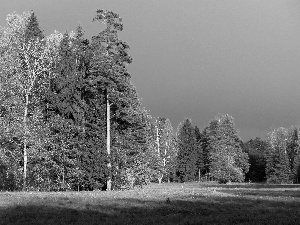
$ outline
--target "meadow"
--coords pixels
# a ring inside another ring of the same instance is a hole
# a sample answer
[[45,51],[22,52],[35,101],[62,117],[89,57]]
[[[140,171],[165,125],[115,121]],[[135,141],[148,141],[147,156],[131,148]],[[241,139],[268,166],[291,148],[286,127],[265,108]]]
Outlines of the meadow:
[[221,185],[214,183],[171,183],[169,184],[151,184],[141,189],[122,191],[103,192],[99,191],[85,192],[0,192],[0,224],[45,224],[151,224],[276,224],[300,224],[300,185],[278,185],[256,184],[231,184]]

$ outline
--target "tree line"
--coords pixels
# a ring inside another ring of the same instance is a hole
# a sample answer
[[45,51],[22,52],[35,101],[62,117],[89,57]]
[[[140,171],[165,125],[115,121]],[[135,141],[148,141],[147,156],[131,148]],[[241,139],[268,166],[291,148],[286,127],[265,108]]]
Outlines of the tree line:
[[250,167],[249,172],[246,176],[246,180],[249,180],[255,182],[259,182],[266,181],[270,183],[300,183],[300,160],[299,137],[299,126],[292,126],[288,128],[279,127],[281,128],[273,128],[267,135],[267,140],[262,140],[259,138],[243,143],[243,149],[249,156]]
[[[241,182],[245,180],[277,182],[299,182],[299,162],[298,127],[287,129],[281,128],[270,132],[267,142],[257,139],[243,143],[236,130],[233,117],[229,115],[219,115],[200,131],[198,127],[192,125],[191,119],[186,119],[178,125],[176,135],[168,118],[152,118],[148,111],[142,107],[135,87],[131,81],[131,76],[126,67],[132,62],[128,43],[120,39],[118,35],[123,29],[122,19],[113,11],[97,10],[93,21],[104,23],[107,27],[89,40],[85,38],[83,28],[79,25],[75,32],[55,33],[45,37],[34,12],[29,12],[19,15],[15,13],[7,15],[7,27],[0,28],[0,190],[39,190],[43,191],[64,190],[106,190],[108,180],[112,182],[112,189],[130,189],[137,185],[142,186],[152,182],[188,182],[210,177],[222,183],[231,182]],[[109,101],[110,114],[110,154],[107,153],[107,105]]]

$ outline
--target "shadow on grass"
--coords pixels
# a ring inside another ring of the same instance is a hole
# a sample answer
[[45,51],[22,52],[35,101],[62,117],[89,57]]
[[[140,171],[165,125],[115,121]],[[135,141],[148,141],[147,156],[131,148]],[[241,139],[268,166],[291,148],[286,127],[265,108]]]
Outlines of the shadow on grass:
[[273,190],[271,189],[264,190],[260,189],[256,190],[246,189],[241,189],[235,190],[231,189],[228,189],[224,190],[217,190],[222,193],[233,194],[243,196],[251,196],[270,197],[282,197],[299,198],[300,201],[300,190],[294,190],[296,191],[290,190],[283,190],[277,189]]
[[152,200],[143,200],[132,198],[127,198],[113,199],[107,204],[102,204],[101,200],[92,204],[87,204],[82,206],[62,205],[52,206],[43,204],[41,205],[21,205],[4,208],[0,208],[0,224],[34,224],[70,224],[167,224],[277,224],[299,224],[300,206],[299,202],[282,202],[259,199],[252,199],[232,197],[209,197],[194,195],[190,195],[183,199],[170,199],[169,204],[164,200],[160,201]]
[[108,216],[104,213],[94,211],[86,210],[81,210],[71,209],[60,207],[46,206],[24,205],[22,206],[18,206],[5,209],[0,209],[0,224],[33,224],[95,224],[100,223],[105,221]]
[[284,189],[299,188],[300,190],[300,184],[263,184],[265,183],[259,184],[253,184],[249,183],[251,184],[207,184],[207,186],[212,187],[225,188],[230,189],[239,188],[250,189],[248,188],[259,189],[269,189],[267,188],[276,189]]

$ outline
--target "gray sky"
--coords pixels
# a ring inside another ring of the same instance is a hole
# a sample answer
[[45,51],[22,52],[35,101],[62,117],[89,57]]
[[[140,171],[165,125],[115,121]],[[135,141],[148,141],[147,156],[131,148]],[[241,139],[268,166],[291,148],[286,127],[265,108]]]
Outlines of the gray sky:
[[104,27],[98,23],[91,23],[97,9],[104,9],[116,12],[123,18],[124,30],[120,35],[121,39],[127,41],[131,47],[130,53],[134,59],[133,63],[129,66],[129,71],[132,75],[132,80],[146,109],[150,110],[150,114],[155,117],[159,116],[169,118],[174,128],[186,117],[191,118],[194,124],[202,129],[205,125],[219,113],[228,114],[233,116],[241,136],[244,142],[259,135],[262,139],[271,127],[287,126],[300,124],[300,0],[146,0],[84,0],[1,0],[0,17],[0,26],[6,26],[6,15],[14,11],[21,13],[25,11],[34,10],[46,35],[52,34],[55,29],[61,32],[74,30],[79,23],[84,27],[87,39],[98,32]]

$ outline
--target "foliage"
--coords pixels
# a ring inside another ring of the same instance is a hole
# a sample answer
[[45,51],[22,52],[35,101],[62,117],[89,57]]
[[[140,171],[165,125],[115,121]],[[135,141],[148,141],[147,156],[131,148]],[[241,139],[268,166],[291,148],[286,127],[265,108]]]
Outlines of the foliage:
[[200,137],[199,144],[202,150],[203,167],[202,174],[209,174],[210,168],[210,164],[209,155],[210,149],[209,138],[210,130],[209,126],[205,126],[203,130]]
[[265,181],[266,177],[265,168],[266,170],[266,163],[264,155],[266,150],[268,146],[267,142],[257,137],[258,138],[252,139],[242,145],[243,151],[248,154],[250,166],[248,171],[245,176],[246,177],[246,181],[257,182],[261,182]]
[[241,145],[241,140],[236,130],[233,117],[226,115],[221,115],[210,122],[209,124],[205,129],[205,134],[208,141],[208,147],[209,170],[212,176],[222,183],[226,183],[230,181],[234,181],[241,182],[244,180],[244,175],[248,172],[249,168],[248,159],[248,155],[242,152]]
[[267,150],[265,155],[266,161],[266,169],[267,181],[271,183],[295,183],[299,182],[299,145],[298,128],[293,126],[287,129],[282,127],[277,129],[272,130],[268,135],[268,140],[269,146]]
[[[44,36],[34,12],[8,15],[7,28],[1,28],[0,39],[1,37],[0,52],[1,117],[0,119],[2,132],[1,157],[2,174],[14,174],[14,189],[19,188],[20,173],[23,169],[24,181],[28,182],[29,187],[41,190],[59,189],[63,187],[79,190],[90,190],[104,188],[108,173],[106,165],[108,160],[112,161],[116,188],[124,171],[134,171],[137,182],[143,183],[138,180],[147,180],[149,175],[149,160],[142,159],[145,155],[150,144],[148,133],[150,126],[150,116],[146,110],[142,108],[135,88],[130,81],[130,75],[127,71],[127,64],[131,63],[132,59],[128,53],[129,45],[118,38],[117,32],[123,29],[122,19],[116,13],[97,9],[97,16],[93,19],[104,23],[108,26],[97,35],[93,37],[91,43],[83,37],[84,33],[81,27],[77,28],[76,33],[67,33],[63,35],[57,32],[47,37]],[[107,158],[105,139],[106,122],[105,117],[105,89],[108,93],[111,109],[112,159]]]
[[289,161],[289,168],[291,172],[291,176],[290,178],[291,182],[296,183],[300,183],[300,157],[299,138],[299,128],[294,126],[291,126],[288,130],[287,149],[286,149]]
[[152,177],[155,181],[158,180],[160,184],[163,181],[161,180],[168,181],[173,177],[175,173],[176,161],[177,148],[176,147],[176,140],[173,134],[173,128],[169,119],[165,118],[158,117],[155,121],[154,125],[151,128],[151,143],[150,147],[151,155],[148,156],[151,158],[151,167],[153,171],[153,177]]
[[196,164],[198,169],[197,174],[198,172],[198,177],[201,177],[201,175],[204,171],[205,170],[204,163],[204,157],[202,144],[201,139],[202,141],[202,135],[198,127],[196,125],[195,128],[195,134],[196,144],[197,160]]
[[[136,158],[144,154],[148,146],[147,130],[149,129],[149,116],[147,111],[142,108],[135,88],[130,80],[130,75],[127,71],[127,64],[131,63],[132,59],[128,53],[129,45],[118,38],[118,31],[122,31],[123,27],[122,21],[118,14],[110,11],[98,10],[94,21],[98,21],[106,24],[106,28],[97,35],[92,37],[91,46],[92,55],[90,61],[89,73],[87,78],[88,88],[90,95],[89,105],[93,104],[99,109],[99,113],[103,114],[105,107],[103,99],[105,90],[107,90],[109,101],[111,105],[111,124],[112,152],[113,158],[109,159],[112,161],[112,172],[116,175],[113,181],[115,187],[121,186],[115,182],[122,180],[117,177],[129,168],[138,167],[139,162]],[[102,127],[100,120],[98,126]]]
[[176,137],[177,139],[178,152],[177,159],[177,176],[179,181],[181,182],[194,181],[197,170],[197,165],[196,167],[197,159],[197,153],[195,133],[190,119],[186,119],[182,122],[184,123],[179,124]]
[[287,142],[288,133],[287,129],[280,127],[282,128],[275,129],[268,133],[268,141],[269,145],[265,154],[266,162],[266,170],[267,182],[272,183],[288,183],[289,181],[290,174],[289,161],[286,149],[287,147]]
[[[191,120],[187,119],[178,126],[177,135],[173,136],[173,128],[169,119],[159,117],[152,125],[150,113],[143,108],[136,89],[132,82],[127,67],[132,61],[128,43],[119,38],[119,32],[123,30],[123,23],[119,15],[111,11],[97,10],[93,20],[103,23],[107,26],[90,40],[84,39],[84,32],[81,26],[77,27],[76,32],[62,34],[58,32],[45,37],[34,12],[19,14],[14,13],[7,16],[7,27],[0,29],[0,174],[1,190],[29,190],[89,190],[106,189],[106,182],[112,175],[113,189],[131,189],[137,186],[143,186],[154,180],[169,181],[175,178],[181,182],[194,181],[197,175],[210,174],[221,182],[235,181],[240,182],[244,180],[245,172],[247,178],[257,182],[263,180],[264,175],[261,171],[266,167],[266,176],[269,182],[299,182],[300,172],[299,129],[295,127],[274,130],[269,135],[268,145],[260,140],[256,139],[244,144],[244,153],[241,147],[242,143],[235,127],[233,118],[228,115],[222,115],[213,120],[200,132],[199,128],[192,126]],[[111,139],[111,155],[107,154],[106,133],[106,99],[110,103]],[[248,153],[250,158],[251,166],[248,174]],[[108,163],[112,165],[110,170]]]
[[27,175],[27,169],[28,159],[30,160],[42,144],[42,137],[45,133],[44,130],[45,126],[41,120],[41,109],[39,106],[43,99],[44,94],[49,84],[49,77],[51,73],[49,73],[53,60],[46,42],[42,38],[42,31],[40,31],[38,23],[33,13],[25,13],[22,15],[12,14],[8,16],[7,21],[8,27],[2,30],[1,37],[1,55],[0,59],[1,77],[1,95],[2,107],[6,109],[7,113],[5,116],[10,122],[5,124],[6,131],[14,136],[21,141],[21,145],[23,149],[23,189],[26,189]]

